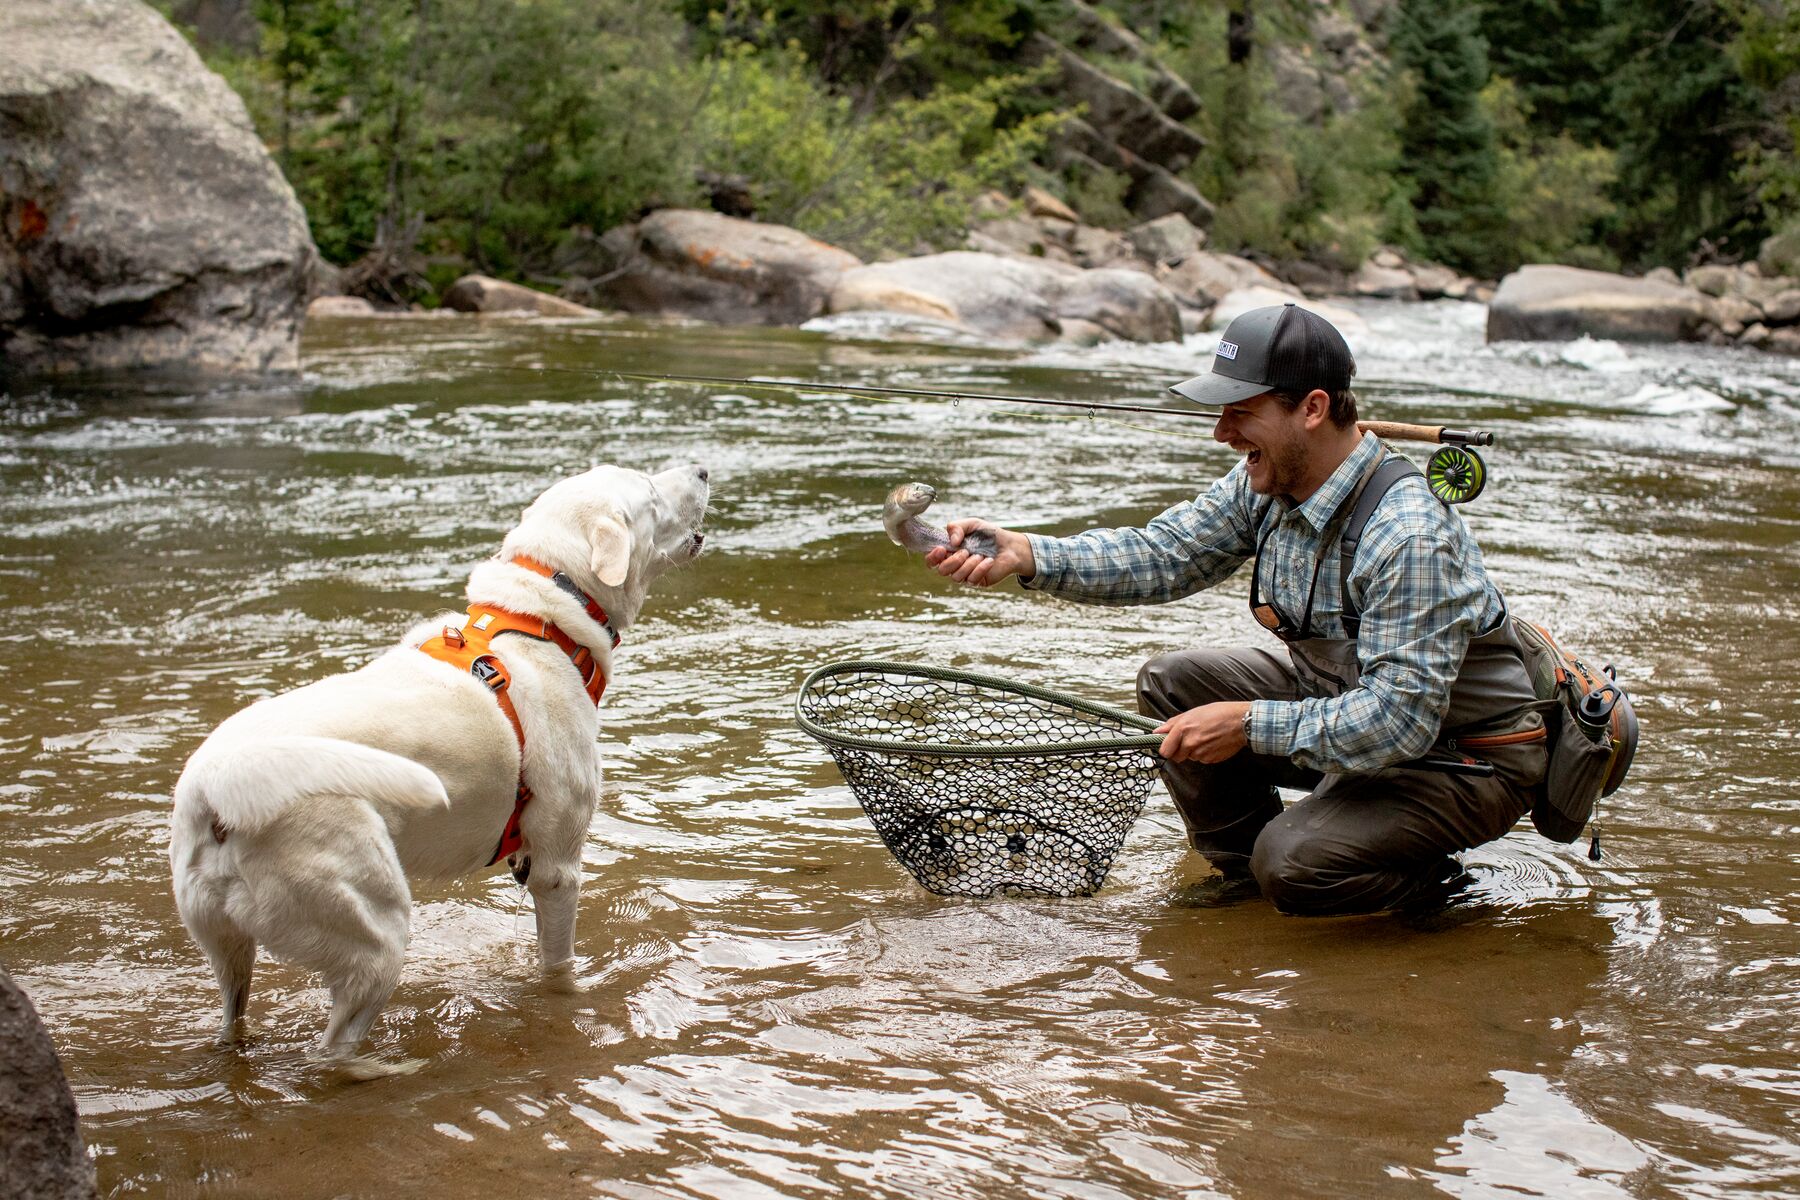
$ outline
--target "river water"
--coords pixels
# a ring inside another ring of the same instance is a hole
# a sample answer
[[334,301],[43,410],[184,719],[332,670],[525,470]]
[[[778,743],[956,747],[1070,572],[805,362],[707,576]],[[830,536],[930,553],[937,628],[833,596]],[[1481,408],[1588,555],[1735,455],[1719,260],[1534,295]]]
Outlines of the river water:
[[[860,321],[789,331],[446,318],[333,322],[309,328],[299,386],[195,395],[16,391],[0,409],[0,583],[11,662],[0,748],[0,954],[43,1011],[69,1071],[104,1195],[794,1197],[1755,1196],[1800,1191],[1800,840],[1800,553],[1800,363],[1733,350],[1596,344],[1483,346],[1478,306],[1357,305],[1365,415],[1492,428],[1488,492],[1463,510],[1515,609],[1616,665],[1637,696],[1646,739],[1626,788],[1605,807],[1602,861],[1520,829],[1469,856],[1476,891],[1442,918],[1285,919],[1263,904],[1184,908],[1181,890],[1201,874],[1159,789],[1100,894],[1081,900],[946,900],[919,890],[886,853],[823,751],[794,728],[791,701],[805,671],[834,659],[881,656],[982,670],[1127,706],[1137,664],[1168,648],[1258,641],[1241,579],[1173,606],[1105,610],[937,580],[879,533],[880,498],[905,478],[939,486],[938,516],[975,515],[1054,532],[1139,521],[1202,488],[1232,462],[1200,423],[1104,420],[978,405],[701,389],[514,368],[593,367],[977,389],[1087,400],[1145,399],[1207,363],[1210,336],[1177,345],[1005,351]],[[652,466],[704,462],[715,481],[707,554],[664,582],[622,647],[602,714],[608,779],[587,847],[578,995],[537,986],[529,901],[503,871],[419,890],[406,974],[369,1044],[377,1056],[427,1060],[416,1074],[353,1085],[307,1061],[326,998],[304,972],[264,963],[245,1046],[215,1046],[216,993],[172,906],[165,849],[169,791],[185,757],[213,724],[250,700],[366,662],[419,616],[461,606],[461,581],[538,489],[597,460]]]

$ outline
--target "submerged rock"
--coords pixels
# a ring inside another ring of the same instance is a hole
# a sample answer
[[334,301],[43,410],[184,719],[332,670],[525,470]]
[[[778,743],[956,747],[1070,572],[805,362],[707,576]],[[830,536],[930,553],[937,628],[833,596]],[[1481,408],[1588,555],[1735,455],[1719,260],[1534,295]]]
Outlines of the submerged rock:
[[636,224],[611,230],[602,239],[616,264],[608,276],[590,284],[594,302],[630,311],[681,315],[720,323],[751,325],[798,324],[823,313],[826,296],[839,275],[862,264],[856,256],[786,226],[760,223],[697,210],[667,209],[652,213]]
[[376,309],[369,301],[360,297],[337,295],[329,295],[316,298],[307,306],[306,315],[308,319],[369,317],[376,315]]
[[83,1200],[95,1196],[95,1174],[80,1137],[75,1103],[56,1052],[32,1004],[4,967],[0,967],[0,1194],[43,1200]]
[[1526,266],[1503,279],[1489,306],[1486,340],[1570,340],[1585,335],[1624,341],[1662,341],[1697,340],[1709,329],[1712,312],[1710,299],[1695,288],[1567,266]]
[[528,314],[552,317],[601,317],[602,313],[579,304],[526,287],[481,275],[469,275],[458,279],[444,295],[443,301],[446,306],[461,312],[492,314]]
[[882,311],[911,315],[1014,341],[1045,341],[1065,336],[1065,322],[1072,323],[1067,335],[1089,341],[1101,335],[1132,341],[1178,340],[1182,333],[1174,295],[1143,272],[1117,269],[1088,270],[1049,261],[965,251],[958,251],[859,267],[840,276],[828,297],[828,312]]
[[21,374],[164,367],[231,373],[292,372],[315,252],[299,202],[255,134],[243,103],[157,11],[136,0],[6,0],[0,47],[0,361]]

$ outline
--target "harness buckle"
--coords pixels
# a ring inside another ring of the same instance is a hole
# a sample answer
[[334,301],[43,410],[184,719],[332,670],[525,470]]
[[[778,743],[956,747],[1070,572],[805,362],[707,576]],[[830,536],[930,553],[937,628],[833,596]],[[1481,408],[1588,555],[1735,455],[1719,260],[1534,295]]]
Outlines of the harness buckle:
[[508,678],[497,660],[490,655],[482,655],[471,661],[470,674],[494,693],[504,690],[508,683]]

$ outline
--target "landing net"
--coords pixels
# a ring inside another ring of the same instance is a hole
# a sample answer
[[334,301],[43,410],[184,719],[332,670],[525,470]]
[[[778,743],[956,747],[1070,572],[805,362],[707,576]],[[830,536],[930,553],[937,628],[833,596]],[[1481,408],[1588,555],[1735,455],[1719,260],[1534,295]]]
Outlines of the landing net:
[[895,857],[925,889],[944,895],[985,897],[1004,892],[1053,896],[1089,896],[1101,886],[1128,831],[1136,821],[1158,776],[1154,722],[1130,713],[1050,691],[964,671],[878,661],[850,661],[819,668],[803,682],[795,708],[799,726],[826,746],[871,822]]

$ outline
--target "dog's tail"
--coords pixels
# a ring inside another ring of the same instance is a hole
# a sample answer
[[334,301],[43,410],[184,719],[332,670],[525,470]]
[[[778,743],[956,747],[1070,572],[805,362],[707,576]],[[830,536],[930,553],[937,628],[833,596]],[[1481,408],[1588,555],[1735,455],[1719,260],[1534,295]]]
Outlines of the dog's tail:
[[221,840],[228,831],[257,832],[272,822],[294,802],[308,796],[329,795],[367,799],[378,811],[408,811],[449,806],[448,796],[438,776],[420,764],[388,752],[342,740],[310,736],[284,736],[204,745],[189,761],[176,786],[174,796],[176,821],[211,827],[212,836]]

